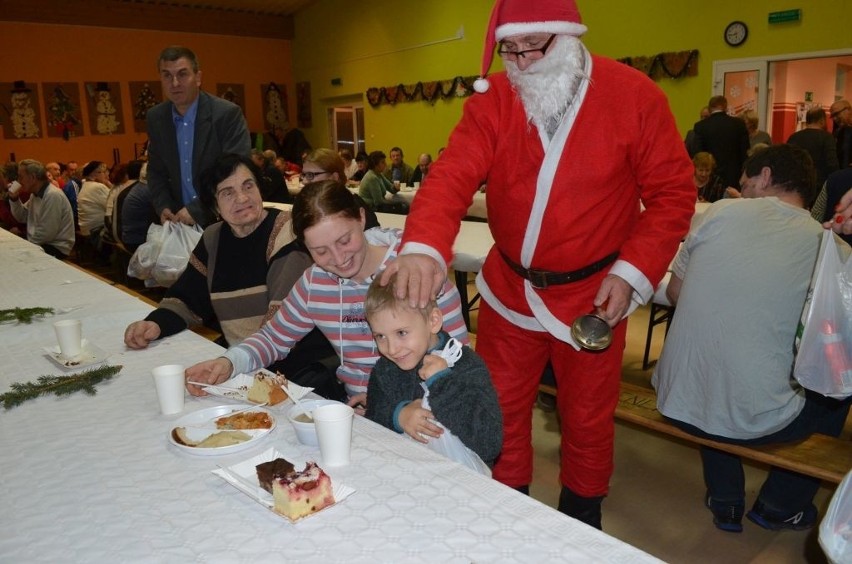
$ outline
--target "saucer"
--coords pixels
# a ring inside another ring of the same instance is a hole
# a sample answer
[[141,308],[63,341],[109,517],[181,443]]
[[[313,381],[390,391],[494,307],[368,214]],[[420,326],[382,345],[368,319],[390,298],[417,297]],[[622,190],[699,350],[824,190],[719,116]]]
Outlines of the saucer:
[[107,360],[109,355],[104,351],[86,339],[82,339],[82,351],[73,358],[67,359],[61,355],[59,346],[45,347],[43,349],[47,354],[48,358],[58,366],[64,370],[72,370],[86,367],[101,363]]

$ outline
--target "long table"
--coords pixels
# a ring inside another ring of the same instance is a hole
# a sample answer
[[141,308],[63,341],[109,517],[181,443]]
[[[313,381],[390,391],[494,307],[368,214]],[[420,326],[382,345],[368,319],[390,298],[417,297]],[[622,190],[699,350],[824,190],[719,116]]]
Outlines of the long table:
[[[3,509],[0,513],[0,559],[9,562],[436,562],[656,561],[651,556],[442,457],[401,436],[358,416],[354,423],[352,465],[326,469],[332,478],[357,490],[335,506],[295,524],[288,523],[210,473],[220,464],[227,466],[273,447],[295,459],[320,459],[318,449],[299,444],[281,409],[273,408],[279,426],[255,448],[227,457],[200,457],[187,454],[170,445],[166,438],[177,416],[160,416],[150,371],[153,366],[170,363],[189,364],[218,355],[222,348],[186,330],[143,351],[128,351],[122,343],[125,325],[146,315],[151,306],[44,253],[40,249],[0,229],[0,308],[46,306],[77,309],[22,325],[0,324],[0,393],[8,390],[11,383],[33,381],[40,375],[62,373],[41,350],[56,344],[51,323],[56,319],[77,318],[83,321],[84,336],[109,354],[108,363],[124,366],[119,376],[98,386],[96,395],[45,396],[0,413],[0,482],[3,488]],[[188,397],[184,413],[228,402],[222,399]]]

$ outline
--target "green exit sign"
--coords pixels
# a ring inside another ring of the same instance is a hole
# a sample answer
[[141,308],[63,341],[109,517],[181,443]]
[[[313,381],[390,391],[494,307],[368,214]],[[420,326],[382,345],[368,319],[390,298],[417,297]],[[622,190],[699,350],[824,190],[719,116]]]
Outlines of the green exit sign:
[[788,10],[769,13],[768,21],[770,24],[775,23],[787,22],[800,20],[801,16],[801,9],[791,9],[793,10]]

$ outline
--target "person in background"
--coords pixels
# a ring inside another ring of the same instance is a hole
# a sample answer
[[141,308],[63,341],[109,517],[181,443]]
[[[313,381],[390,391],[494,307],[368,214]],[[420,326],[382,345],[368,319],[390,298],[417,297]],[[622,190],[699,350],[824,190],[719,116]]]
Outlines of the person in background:
[[[223,155],[200,177],[203,203],[215,209],[222,220],[207,227],[200,241],[193,251],[187,268],[169,289],[158,307],[143,320],[130,324],[125,331],[125,344],[132,349],[144,349],[152,342],[200,324],[222,332],[225,346],[235,346],[251,335],[273,316],[295,282],[312,263],[311,258],[293,238],[290,212],[264,208],[257,177],[261,172],[250,159],[239,155]],[[315,388],[319,394],[340,397],[334,374],[321,369],[315,372],[329,376],[320,382],[304,380],[304,371],[322,359],[334,358],[334,351],[320,332],[312,331],[295,346],[285,361],[267,366],[272,370],[279,370],[295,382]]]
[[[340,359],[337,375],[346,387],[350,405],[357,406],[361,415],[368,400],[366,392],[370,373],[379,357],[364,314],[364,297],[373,279],[397,253],[401,240],[400,230],[375,228],[366,230],[366,214],[352,193],[336,179],[307,184],[296,197],[292,212],[293,231],[298,241],[306,247],[315,263],[299,279],[272,319],[240,345],[231,348],[220,358],[199,363],[186,370],[187,388],[192,395],[206,395],[199,387],[188,382],[220,383],[236,374],[244,373],[287,357],[293,347],[314,328],[318,328],[331,343]],[[467,344],[467,331],[462,318],[460,297],[454,285],[446,282],[438,304],[443,313],[447,333]]]
[[120,228],[120,240],[125,249],[132,254],[141,244],[145,243],[149,227],[153,224],[158,223],[159,219],[154,207],[151,190],[147,182],[147,163],[142,166],[140,171],[139,182],[128,189],[119,210],[121,215]]
[[[18,164],[17,179],[20,185],[19,191],[9,193],[11,212],[17,222],[26,223],[27,240],[42,247],[47,254],[64,260],[70,254],[75,242],[75,232],[72,208],[67,197],[48,180],[47,172],[43,164],[33,159],[25,159]],[[27,192],[30,196],[26,203],[21,202],[21,192]]]
[[274,151],[269,151],[271,155],[257,149],[251,149],[251,159],[257,167],[260,172],[259,182],[263,201],[285,203],[293,202],[286,186],[283,174],[274,165],[274,161],[276,157]]
[[756,145],[761,144],[768,146],[772,145],[772,140],[768,133],[758,129],[759,123],[759,119],[757,113],[753,110],[748,110],[739,115],[744,122],[749,135],[749,144],[750,148],[754,148]]
[[738,188],[739,177],[750,146],[749,133],[743,120],[727,114],[728,102],[724,96],[713,96],[709,101],[708,106],[711,115],[705,119],[695,123],[693,127],[695,134],[695,148],[699,151],[706,151],[713,155],[717,164],[717,172],[727,187]]
[[818,105],[807,111],[805,128],[790,135],[787,141],[788,144],[800,147],[809,153],[814,163],[816,170],[816,189],[820,191],[828,176],[833,172],[839,169],[835,142],[831,134],[826,131],[826,115],[822,107]]
[[75,191],[79,194],[82,182],[78,174],[80,172],[78,162],[72,160],[67,163],[60,163],[60,172],[65,186],[70,183],[74,185]]
[[52,184],[61,189],[68,199],[71,205],[75,220],[75,225],[77,225],[78,219],[78,206],[77,204],[78,190],[74,183],[65,177],[62,171],[62,165],[57,162],[48,162],[45,166]]
[[112,177],[114,183],[124,177],[123,181],[113,187],[108,196],[104,224],[104,238],[114,244],[127,250],[122,243],[122,220],[121,209],[129,193],[140,181],[140,176],[144,161],[134,160],[122,165],[117,166],[122,172],[118,175],[114,170]]
[[159,54],[157,66],[164,94],[169,99],[148,110],[146,121],[149,139],[148,152],[148,181],[160,221],[178,221],[191,225],[197,223],[204,227],[214,220],[211,210],[204,209],[198,197],[199,175],[223,154],[234,153],[248,156],[251,148],[250,138],[246,122],[240,107],[228,101],[201,91],[202,75],[197,57],[190,49],[180,46],[169,46]]
[[393,147],[390,151],[390,155],[391,165],[383,170],[383,175],[395,185],[404,183],[409,184],[414,169],[403,160],[404,157],[402,149],[398,147]]
[[352,153],[349,149],[341,149],[338,153],[344,163],[346,174],[346,178],[347,180],[351,179],[354,174],[358,171],[358,167],[357,163],[354,159]]
[[830,107],[830,115],[833,121],[833,136],[835,136],[837,156],[840,169],[846,168],[852,166],[852,105],[847,99],[842,99],[834,102]]
[[[433,163],[406,219],[403,253],[388,268],[382,282],[397,272],[396,293],[421,306],[437,293],[446,276],[455,236],[479,186],[487,180],[489,197],[502,204],[489,208],[488,223],[495,242],[477,279],[480,302],[477,349],[491,373],[503,414],[505,439],[492,476],[499,481],[527,493],[533,476],[532,413],[544,367],[550,360],[556,377],[561,434],[560,511],[600,529],[601,507],[613,468],[614,411],[618,400],[628,312],[649,302],[694,214],[696,193],[692,178],[693,169],[663,92],[647,76],[613,60],[591,55],[579,38],[585,32],[576,3],[569,0],[501,0],[495,3],[483,53],[481,75],[443,154]],[[582,351],[570,333],[575,318],[596,310],[614,330],[610,348],[596,352]],[[486,77],[496,47],[507,72]],[[600,132],[617,130],[618,144]]]
[[418,167],[414,171],[411,178],[411,184],[422,182],[424,181],[432,162],[432,158],[430,154],[424,153],[418,157]]
[[[657,409],[676,426],[699,437],[732,444],[754,445],[798,441],[815,432],[836,436],[842,431],[851,400],[841,402],[802,389],[792,376],[796,333],[823,234],[823,229],[803,207],[814,198],[814,169],[810,157],[802,148],[777,144],[753,155],[745,164],[741,180],[743,199],[719,202],[694,219],[689,233],[675,260],[666,296],[677,306],[663,351],[651,381],[657,391]],[[747,518],[766,529],[808,529],[817,523],[817,510],[812,501],[821,480],[772,467]],[[723,531],[741,532],[746,493],[740,457],[708,447],[700,447],[707,493],[704,502],[713,514],[714,524]]]
[[[694,157],[699,151],[696,146],[695,134],[694,129],[690,129],[687,133],[684,140],[685,146],[690,157]],[[699,121],[706,119],[710,114],[709,108],[706,106],[700,109]]]
[[[404,300],[396,298],[391,285],[382,286],[377,278],[370,285],[365,300],[365,315],[382,358],[378,360],[370,376],[366,417],[386,427],[422,443],[438,437],[447,429],[491,468],[502,445],[502,417],[494,388],[483,360],[475,352],[453,340],[442,329],[443,316],[435,301],[430,301],[425,308],[412,307]],[[422,406],[425,389],[429,391],[427,407]],[[450,352],[454,347],[458,347],[458,358],[454,360]],[[454,362],[450,366],[446,354]]]
[[[26,224],[18,222],[13,215],[11,210],[9,190],[11,184],[10,177],[17,178],[17,170],[15,165],[14,171],[10,174],[10,169],[6,166],[0,166],[0,227],[7,230],[11,233],[18,236],[26,237]],[[20,194],[28,198],[28,194],[22,193]],[[20,185],[16,186],[19,190]]]
[[350,180],[355,183],[359,183],[363,178],[366,174],[369,169],[368,166],[368,156],[365,152],[361,151],[356,155],[355,160],[357,167],[357,171],[353,175]]
[[84,182],[78,197],[78,206],[80,233],[88,239],[102,261],[107,262],[111,249],[104,247],[102,240],[102,233],[108,197],[112,186],[110,179],[110,172],[106,164],[101,161],[90,161],[83,169]]
[[715,173],[716,164],[715,160],[711,154],[707,152],[697,152],[692,160],[694,167],[694,174],[693,178],[698,194],[698,201],[703,202],[715,202],[725,196],[725,187],[721,180]]
[[399,191],[391,180],[387,179],[386,170],[387,166],[385,153],[378,151],[373,151],[368,157],[368,171],[361,180],[358,189],[359,196],[365,201],[370,210],[394,213],[407,211],[408,207],[404,200],[395,200]]

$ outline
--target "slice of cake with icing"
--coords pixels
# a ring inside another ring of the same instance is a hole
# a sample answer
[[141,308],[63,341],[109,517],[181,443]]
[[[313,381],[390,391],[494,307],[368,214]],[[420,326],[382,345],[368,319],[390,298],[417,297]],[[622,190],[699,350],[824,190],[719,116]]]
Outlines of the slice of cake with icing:
[[248,401],[260,404],[265,403],[269,405],[275,405],[284,401],[289,397],[281,385],[286,384],[286,379],[280,375],[274,375],[258,372],[254,377],[254,381],[251,387],[249,388],[247,397]]
[[331,481],[327,474],[313,462],[308,462],[304,470],[296,471],[292,464],[281,458],[272,461],[257,465],[258,480],[261,486],[273,495],[274,505],[273,510],[293,521],[317,512],[334,503],[333,491]]

